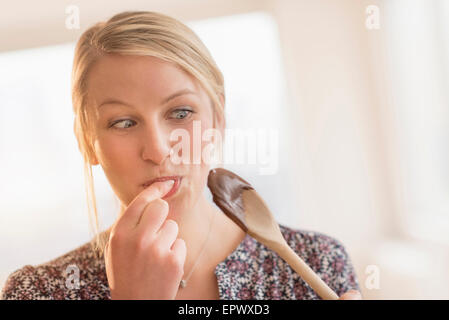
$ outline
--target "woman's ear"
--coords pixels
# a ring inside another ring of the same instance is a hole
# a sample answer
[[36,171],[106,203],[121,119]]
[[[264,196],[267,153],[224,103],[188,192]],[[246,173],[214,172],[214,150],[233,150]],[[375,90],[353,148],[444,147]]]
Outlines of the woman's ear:
[[98,165],[99,163],[97,157],[95,155],[91,155],[89,158],[89,164],[93,166]]
[[94,166],[99,164],[99,163],[96,157],[93,157],[95,158],[91,161],[91,165]]
[[95,150],[95,142],[88,151],[89,164],[93,166],[98,165],[99,163],[99,162],[96,155]]

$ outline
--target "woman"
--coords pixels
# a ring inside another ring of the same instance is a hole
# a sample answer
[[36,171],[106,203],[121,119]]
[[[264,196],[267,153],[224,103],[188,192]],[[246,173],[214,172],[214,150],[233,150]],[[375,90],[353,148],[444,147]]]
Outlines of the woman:
[[[91,165],[100,165],[121,203],[120,215],[113,225],[90,242],[58,258],[38,266],[26,266],[10,275],[3,291],[3,299],[315,299],[319,298],[282,259],[245,233],[205,197],[204,191],[210,167],[206,161],[194,162],[190,156],[195,150],[195,123],[200,125],[201,135],[212,128],[223,134],[225,126],[224,112],[225,98],[223,77],[205,46],[189,28],[175,19],[153,12],[126,12],[114,16],[109,21],[98,23],[83,33],[76,46],[72,78],[72,93],[75,118],[74,129],[78,144],[85,161],[85,169],[94,215],[98,225],[91,169]],[[286,240],[342,299],[360,298],[357,281],[350,261],[342,245],[336,240],[319,233],[301,231],[280,226]],[[178,151],[173,132],[184,132],[190,140]],[[173,161],[175,155],[185,157],[190,161],[180,163]],[[204,151],[209,144],[200,140],[200,149]],[[79,273],[69,274],[68,267]]]

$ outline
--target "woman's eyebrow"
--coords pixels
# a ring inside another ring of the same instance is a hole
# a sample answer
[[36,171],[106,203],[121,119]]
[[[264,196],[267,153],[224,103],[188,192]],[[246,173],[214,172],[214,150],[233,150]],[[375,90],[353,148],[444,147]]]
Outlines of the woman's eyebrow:
[[190,94],[196,94],[195,92],[189,89],[184,89],[182,90],[181,90],[172,94],[161,101],[161,104],[165,104],[169,102],[171,100],[181,95]]
[[[196,94],[195,92],[189,89],[185,89],[178,91],[163,99],[160,104],[163,105],[167,103],[171,100],[179,96],[187,94]],[[107,98],[106,100],[101,103],[98,107],[99,108],[103,106],[103,105],[112,104],[118,104],[133,108],[133,106],[117,99],[111,98]]]

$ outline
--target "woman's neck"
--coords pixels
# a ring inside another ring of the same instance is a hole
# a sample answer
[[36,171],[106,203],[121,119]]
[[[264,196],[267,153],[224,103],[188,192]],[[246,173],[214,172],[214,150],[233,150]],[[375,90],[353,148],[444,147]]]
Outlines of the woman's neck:
[[[192,269],[205,244],[205,247],[198,264],[195,268],[190,279],[198,278],[204,275],[213,273],[217,264],[223,261],[233,252],[246,236],[246,233],[234,222],[215,206],[204,197],[202,197],[196,209],[191,213],[194,218],[180,222],[180,231],[177,237],[186,240],[187,250],[187,254],[184,266],[184,274],[183,278],[187,277]],[[212,228],[209,234],[209,229],[211,225],[212,220]]]
[[223,215],[221,211],[215,207],[202,195],[190,212],[184,212],[176,218],[179,228],[178,238],[182,239],[186,242],[187,252],[186,259],[184,265],[184,274],[183,278],[186,278],[190,273],[198,258],[200,258],[199,262],[195,267],[194,273],[201,273],[205,270],[214,266],[208,264],[211,262],[210,257],[210,253],[218,249],[213,247],[216,245],[215,236],[220,228],[220,216]]

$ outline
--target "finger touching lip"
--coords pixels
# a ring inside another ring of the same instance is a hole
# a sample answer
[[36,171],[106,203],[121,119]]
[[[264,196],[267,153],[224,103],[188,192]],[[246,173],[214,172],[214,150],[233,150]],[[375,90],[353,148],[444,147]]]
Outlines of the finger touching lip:
[[183,177],[176,176],[172,177],[163,177],[154,179],[149,182],[143,184],[144,192],[148,189],[148,193],[153,194],[153,190],[157,190],[159,194],[159,197],[163,197],[163,199],[167,198],[175,193],[179,188],[182,178]]
[[174,180],[174,183],[170,191],[164,195],[162,199],[165,199],[175,194],[178,190],[180,186],[182,179],[182,177],[181,177]]
[[174,180],[167,180],[165,181],[155,182],[148,187],[149,188],[153,187],[159,190],[160,194],[161,197],[165,195],[172,190],[173,186],[174,186],[175,182]]

